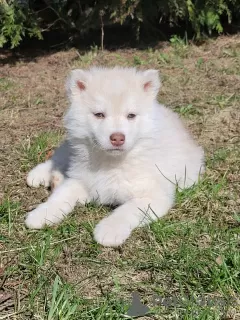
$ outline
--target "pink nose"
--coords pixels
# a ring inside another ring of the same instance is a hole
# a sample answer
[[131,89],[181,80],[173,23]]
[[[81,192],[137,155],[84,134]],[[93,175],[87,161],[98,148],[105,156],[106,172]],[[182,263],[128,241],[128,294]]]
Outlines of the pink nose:
[[110,140],[112,145],[117,147],[123,145],[125,141],[125,135],[121,133],[114,133],[110,136]]

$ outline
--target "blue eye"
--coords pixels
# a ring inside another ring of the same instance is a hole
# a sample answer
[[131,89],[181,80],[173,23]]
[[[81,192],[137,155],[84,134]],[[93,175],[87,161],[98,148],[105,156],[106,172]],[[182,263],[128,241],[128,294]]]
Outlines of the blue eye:
[[94,116],[97,118],[101,119],[105,118],[105,117],[104,113],[94,113]]
[[134,119],[136,116],[136,114],[130,113],[129,113],[127,117],[129,119]]

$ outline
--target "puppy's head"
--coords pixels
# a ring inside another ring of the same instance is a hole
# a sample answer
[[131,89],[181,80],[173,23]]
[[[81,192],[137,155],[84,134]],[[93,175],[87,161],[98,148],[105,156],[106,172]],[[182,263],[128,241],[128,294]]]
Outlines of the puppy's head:
[[89,70],[76,69],[72,71],[67,83],[67,90],[71,105],[65,117],[65,124],[69,134],[72,138],[81,139],[86,139],[96,147],[110,154],[117,155],[129,150],[135,146],[139,140],[147,136],[151,126],[151,121],[152,107],[160,86],[160,82],[157,70],[138,71],[134,69],[124,68],[93,68]]

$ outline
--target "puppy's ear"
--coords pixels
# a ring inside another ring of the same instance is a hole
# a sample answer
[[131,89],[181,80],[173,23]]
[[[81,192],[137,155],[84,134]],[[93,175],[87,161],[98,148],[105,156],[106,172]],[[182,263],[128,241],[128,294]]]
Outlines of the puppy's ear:
[[161,85],[159,74],[158,70],[150,69],[146,71],[145,70],[142,74],[143,78],[143,90],[147,93],[151,95],[155,98],[157,95]]
[[80,95],[82,93],[87,90],[88,80],[89,75],[87,71],[80,69],[74,69],[76,70],[72,70],[66,82],[66,87],[67,93],[69,97],[76,95]]

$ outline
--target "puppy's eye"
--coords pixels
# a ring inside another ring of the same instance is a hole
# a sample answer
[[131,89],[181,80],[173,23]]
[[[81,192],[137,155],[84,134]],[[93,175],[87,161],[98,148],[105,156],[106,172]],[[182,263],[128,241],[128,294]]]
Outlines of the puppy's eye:
[[127,118],[130,119],[134,119],[136,116],[136,114],[131,113],[129,114],[128,114]]
[[105,117],[104,113],[94,113],[94,116],[97,118],[101,119],[105,118]]

